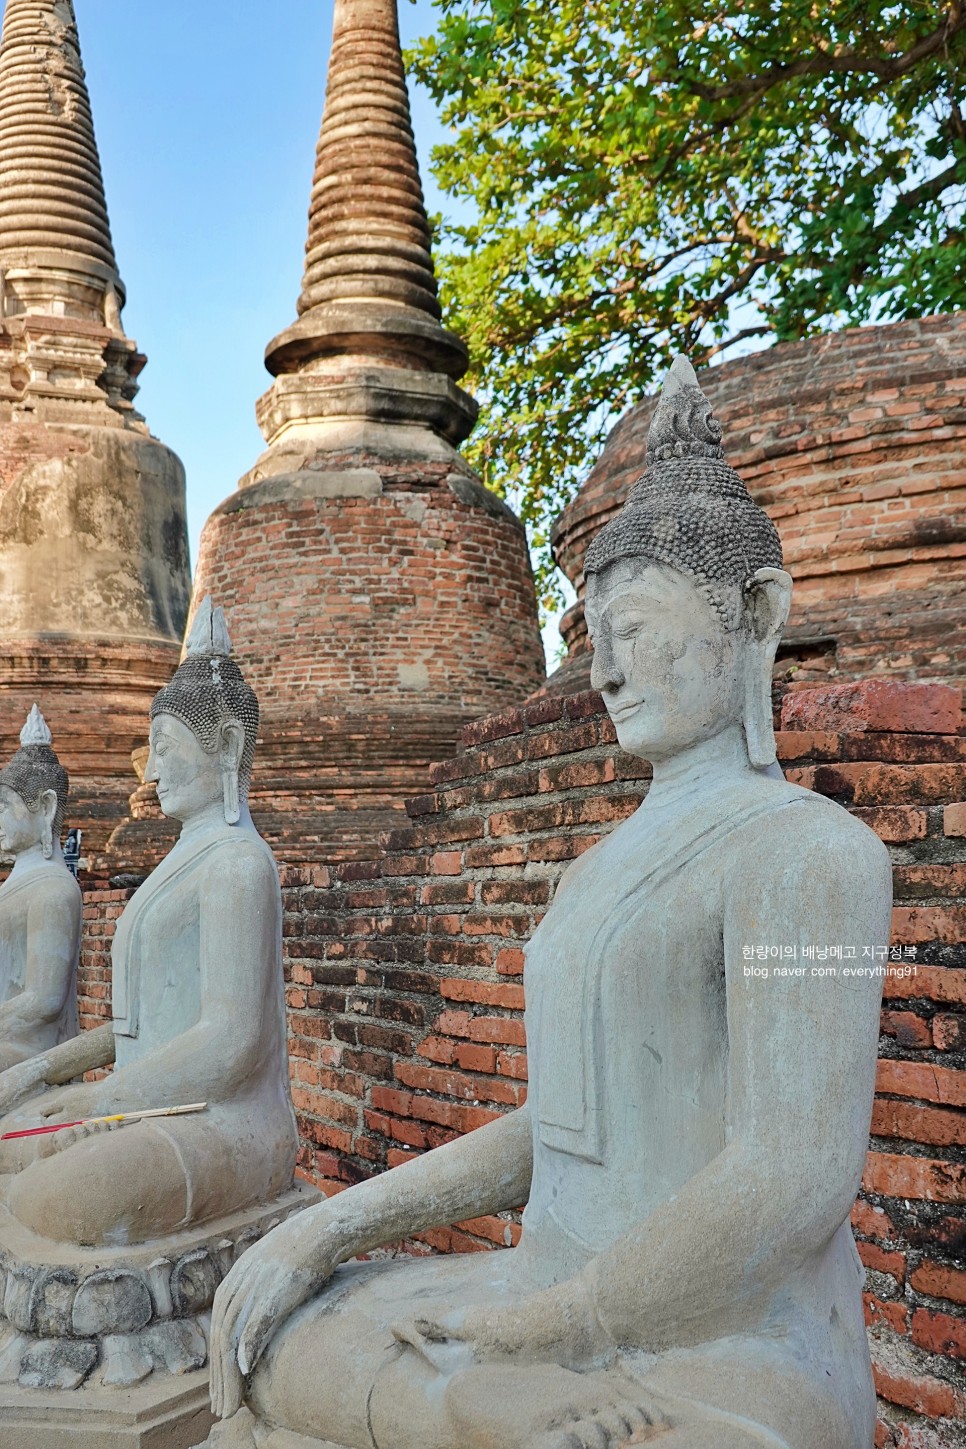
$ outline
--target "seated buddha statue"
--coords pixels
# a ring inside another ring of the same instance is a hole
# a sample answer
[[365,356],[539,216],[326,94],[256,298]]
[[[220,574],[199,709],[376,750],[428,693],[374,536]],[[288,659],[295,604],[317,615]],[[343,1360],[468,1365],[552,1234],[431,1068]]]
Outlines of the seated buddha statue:
[[0,1073],[74,1037],[78,1031],[76,980],[82,925],[82,895],[61,854],[61,834],[68,796],[68,776],[53,750],[50,730],[35,704],[20,735],[20,748],[0,774],[0,849],[15,858],[11,873],[0,888]]
[[119,920],[113,945],[113,1072],[103,1080],[70,1085],[33,1099],[3,1120],[3,1130],[204,1102],[207,1109],[194,1115],[146,1120],[113,1128],[71,1127],[47,1136],[4,1142],[0,1150],[4,1205],[21,1224],[44,1238],[78,1245],[141,1244],[278,1197],[292,1186],[298,1138],[290,1099],[281,954],[281,896],[274,858],[252,822],[247,803],[258,722],[258,702],[233,658],[222,612],[206,599],[198,611],[181,666],[152,702],[147,779],[154,780],[163,812],[182,823],[181,835],[166,858],[134,894]]
[[[806,963],[832,948],[857,961],[888,942],[892,881],[885,847],[841,806],[785,781],[776,762],[771,709],[772,666],[792,590],[775,528],[722,457],[720,426],[683,357],[668,376],[649,434],[646,471],[587,553],[587,619],[594,649],[593,674],[623,749],[653,764],[653,783],[640,809],[568,868],[525,956],[530,1088],[527,1105],[478,1130],[348,1190],[279,1227],[240,1259],[217,1291],[212,1332],[213,1445],[221,1449],[606,1449],[652,1442],[669,1449],[871,1449],[876,1404],[860,1299],[861,1272],[848,1220],[867,1152],[882,984],[874,972],[814,971]],[[511,1208],[526,1203],[518,1247],[466,1257],[348,1261],[421,1230]],[[749,969],[761,951],[802,968],[780,976]]]

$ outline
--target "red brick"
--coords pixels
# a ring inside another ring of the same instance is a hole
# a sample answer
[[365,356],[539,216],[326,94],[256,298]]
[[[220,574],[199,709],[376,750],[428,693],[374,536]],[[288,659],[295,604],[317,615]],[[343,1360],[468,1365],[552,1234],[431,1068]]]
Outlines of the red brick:
[[853,1208],[851,1218],[852,1225],[856,1233],[873,1238],[893,1239],[896,1235],[896,1229],[888,1215],[881,1207],[869,1203],[859,1197]]
[[459,1067],[467,1071],[492,1073],[497,1070],[498,1053],[495,1047],[476,1044],[456,1044],[455,1049],[455,1060]]
[[498,951],[495,960],[495,968],[499,974],[509,976],[518,976],[523,974],[525,961],[524,952],[521,948],[504,947]]
[[927,1063],[889,1060],[881,1060],[877,1066],[876,1088],[878,1092],[917,1098],[925,1101],[960,1107],[966,1106],[966,1072]]
[[888,1402],[929,1418],[966,1418],[966,1395],[951,1384],[927,1375],[918,1376],[899,1373],[873,1361],[874,1378],[878,1394]]
[[866,679],[858,682],[821,689],[797,691],[785,697],[782,707],[782,728],[859,733],[867,731],[904,731],[918,733],[956,734],[962,719],[962,692],[947,685],[891,680]]
[[862,1181],[865,1190],[889,1197],[960,1204],[966,1202],[966,1167],[935,1159],[869,1152]]
[[966,1321],[928,1308],[916,1308],[913,1313],[911,1323],[911,1334],[913,1341],[928,1352],[941,1354],[958,1359],[966,1359]]
[[489,983],[460,978],[444,978],[440,983],[440,992],[443,997],[450,1000],[471,1002],[512,1009],[522,1010],[524,1006],[524,991],[521,985],[506,983]]
[[911,975],[905,974],[905,968],[890,968],[884,980],[884,996],[888,999],[908,999],[925,998],[942,1004],[966,1005],[966,971],[961,969],[917,965]]
[[925,1259],[910,1275],[910,1283],[917,1291],[933,1297],[944,1298],[956,1303],[966,1305],[966,1271],[942,1265]]
[[876,832],[885,843],[905,843],[927,837],[928,817],[924,810],[908,806],[887,806],[855,809],[854,814]]
[[933,1043],[933,1038],[929,1023],[913,1012],[884,1010],[881,1014],[880,1028],[883,1033],[895,1039],[900,1045],[908,1047],[930,1047]]
[[528,1061],[525,1053],[511,1053],[502,1051],[497,1054],[496,1070],[501,1074],[520,1080],[526,1080],[528,1076]]
[[922,907],[906,907],[898,906],[893,909],[892,928],[894,941],[903,945],[933,942],[946,943],[958,943],[966,941],[966,906]]
[[958,802],[945,805],[943,811],[943,831],[945,836],[951,838],[961,838],[966,836],[966,802]]
[[462,857],[460,852],[456,851],[436,852],[431,858],[430,867],[434,874],[445,875],[459,875],[462,868]]
[[908,1333],[908,1306],[902,1302],[883,1301],[867,1293],[863,1295],[866,1325],[870,1327],[885,1326],[900,1334]]
[[932,1041],[937,1049],[943,1051],[954,1051],[966,1048],[966,1015],[939,1013],[932,1018],[931,1027]]
[[962,1111],[916,1106],[908,1103],[879,1099],[874,1104],[871,1129],[873,1136],[898,1138],[913,1142],[937,1146],[966,1145],[966,1115]]
[[904,1285],[906,1272],[906,1259],[904,1254],[885,1250],[875,1244],[861,1241],[857,1244],[860,1259],[867,1269],[888,1274],[895,1278],[900,1286]]

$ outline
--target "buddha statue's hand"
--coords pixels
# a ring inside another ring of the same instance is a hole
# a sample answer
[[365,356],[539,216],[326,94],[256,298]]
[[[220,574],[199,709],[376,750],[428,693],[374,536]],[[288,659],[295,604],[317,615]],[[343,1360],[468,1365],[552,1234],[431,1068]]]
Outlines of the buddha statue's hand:
[[271,1340],[295,1310],[318,1293],[347,1254],[328,1215],[328,1204],[321,1204],[286,1221],[245,1252],[219,1286],[214,1300],[210,1341],[211,1402],[214,1414],[227,1419],[240,1409],[244,1395],[244,1380],[254,1369]]
[[53,1125],[59,1121],[76,1121],[86,1117],[98,1115],[98,1107],[93,1084],[85,1084],[65,1087],[47,1093],[36,1103],[36,1112],[45,1125]]
[[508,1306],[458,1309],[437,1317],[406,1320],[391,1326],[397,1340],[414,1348],[439,1371],[449,1373],[470,1364],[507,1360],[553,1363],[578,1370],[605,1365],[613,1355],[615,1347],[598,1319],[589,1283],[580,1274],[569,1281],[527,1296]]

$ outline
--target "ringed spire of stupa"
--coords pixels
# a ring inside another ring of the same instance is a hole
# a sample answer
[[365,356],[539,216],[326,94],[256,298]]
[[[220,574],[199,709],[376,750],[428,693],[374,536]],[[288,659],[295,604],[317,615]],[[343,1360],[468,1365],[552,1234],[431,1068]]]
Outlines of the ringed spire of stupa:
[[396,0],[337,0],[324,115],[318,144],[310,208],[305,274],[298,309],[301,316],[320,304],[352,300],[371,303],[378,296],[438,321],[440,314],[422,188],[417,163],[397,25]]
[[452,446],[464,440],[476,420],[477,404],[455,384],[469,365],[465,344],[442,325],[400,43],[396,0],[335,0],[333,39],[311,197],[305,269],[296,322],[268,345],[265,365],[279,380],[259,404],[259,421],[270,444],[291,431],[311,427],[323,448],[372,437],[373,427],[429,430]]
[[114,300],[100,306],[115,314],[124,298],[112,241],[99,158],[72,0],[6,0],[0,37],[0,269],[25,268],[35,274],[47,273],[52,287],[56,292],[55,274],[66,271],[90,275],[102,298],[112,291]]

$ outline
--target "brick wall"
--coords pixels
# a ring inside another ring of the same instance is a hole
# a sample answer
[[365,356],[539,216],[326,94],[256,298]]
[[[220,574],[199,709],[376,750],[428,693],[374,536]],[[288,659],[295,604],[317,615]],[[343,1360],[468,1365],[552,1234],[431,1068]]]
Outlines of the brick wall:
[[[723,426],[725,455],[777,524],[795,586],[791,620],[781,649],[785,660],[805,682],[879,674],[910,678],[966,680],[966,467],[966,311],[940,316],[848,330],[778,346],[703,371],[700,380]],[[584,688],[590,672],[583,612],[583,562],[590,540],[620,506],[644,466],[646,437],[655,401],[648,398],[621,418],[581,492],[563,512],[553,530],[555,556],[581,597],[561,627],[573,654],[556,688]]]
[[[469,727],[462,753],[432,769],[432,791],[409,802],[409,825],[390,834],[378,860],[283,869],[292,1078],[302,1135],[301,1168],[329,1193],[474,1128],[523,1101],[526,1079],[521,948],[539,922],[565,864],[636,808],[646,788],[648,768],[619,751],[597,695],[544,699]],[[966,979],[966,805],[966,736],[946,732],[948,712],[911,711],[908,695],[900,708],[875,716],[857,710],[812,716],[812,728],[782,731],[778,748],[788,775],[851,808],[886,840],[895,862],[895,943],[917,954],[891,966],[885,987],[878,1087],[869,1159],[853,1222],[868,1277],[867,1305],[881,1404],[879,1449],[943,1449],[966,1442],[966,1273],[961,1266],[966,1240]],[[85,1003],[93,1019],[103,1012],[107,942],[124,893],[89,896],[88,944],[83,973]],[[517,1241],[517,1216],[509,1212],[429,1233],[410,1249],[479,1250]]]

